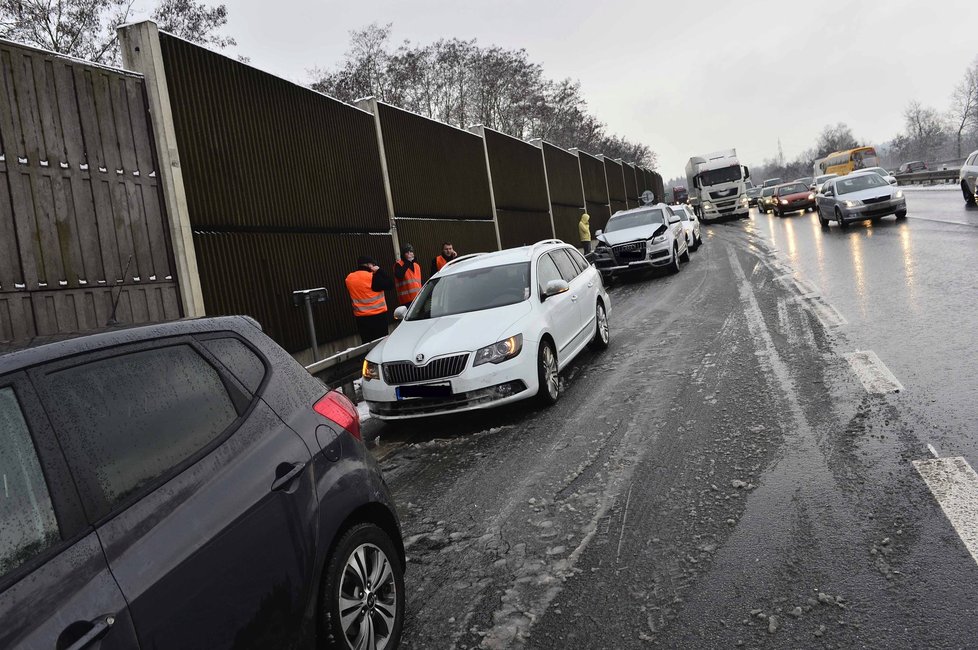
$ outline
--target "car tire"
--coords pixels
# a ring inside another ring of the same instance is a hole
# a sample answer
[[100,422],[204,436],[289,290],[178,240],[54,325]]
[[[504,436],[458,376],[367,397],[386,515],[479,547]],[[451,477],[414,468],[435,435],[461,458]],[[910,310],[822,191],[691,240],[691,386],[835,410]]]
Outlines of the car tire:
[[906,218],[907,216],[907,212],[906,210],[903,210],[895,212],[895,216],[897,220],[902,220]]
[[680,260],[684,263],[690,263],[690,247],[687,241],[687,245],[685,251],[685,252],[680,255]]
[[847,228],[847,224],[842,215],[841,211],[837,207],[835,210],[835,216],[841,228]]
[[820,225],[823,227],[829,227],[829,220],[823,216],[820,208],[817,208],[816,211],[819,221]]
[[606,309],[601,301],[596,302],[596,329],[594,338],[592,342],[594,347],[598,349],[607,349],[610,343],[610,327],[608,321]]
[[694,250],[698,250],[699,248],[702,244],[702,239],[701,235],[697,235],[694,241]]
[[971,192],[967,184],[967,181],[962,181],[961,186],[962,191],[963,195],[966,205],[971,206],[976,205],[976,198],[975,193]]
[[680,260],[678,252],[678,245],[674,245],[672,256],[672,260],[669,267],[670,273],[674,274],[679,273],[680,269]]
[[[393,542],[385,531],[375,524],[365,522],[356,524],[346,531],[336,544],[325,568],[321,606],[321,624],[327,648],[347,648],[355,644],[348,638],[348,633],[357,634],[362,623],[370,616],[370,632],[376,634],[387,633],[375,641],[386,640],[385,647],[397,647],[403,627],[405,602],[404,569]],[[369,606],[369,610],[350,621],[349,630],[344,630],[342,625],[341,598],[361,602],[361,607]],[[369,575],[375,567],[382,570],[385,562],[389,570],[389,577],[385,571],[381,588],[363,585],[366,581],[355,567],[365,564]]]
[[557,402],[559,398],[559,374],[556,353],[553,344],[545,340],[541,343],[538,353],[538,381],[539,385],[537,397],[542,405],[549,406]]

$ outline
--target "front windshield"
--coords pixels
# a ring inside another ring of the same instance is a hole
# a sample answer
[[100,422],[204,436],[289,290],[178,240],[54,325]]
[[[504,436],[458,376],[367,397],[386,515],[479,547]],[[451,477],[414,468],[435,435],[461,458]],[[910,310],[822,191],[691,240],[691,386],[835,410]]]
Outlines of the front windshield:
[[834,185],[838,195],[851,193],[876,187],[888,187],[888,184],[879,175],[873,174],[863,174],[861,175],[847,177],[837,180]]
[[613,232],[641,226],[664,224],[665,220],[662,209],[654,209],[644,211],[624,214],[612,217],[609,221],[607,226],[605,232]]
[[786,195],[791,194],[808,192],[809,188],[805,185],[801,183],[792,183],[794,184],[787,185],[780,187],[778,193],[781,195]]
[[797,183],[798,181],[806,186],[808,186],[812,184],[814,179],[811,177],[804,177],[806,178],[798,179]]
[[705,171],[700,173],[700,181],[702,186],[705,187],[736,181],[741,179],[741,167],[737,165],[720,169]]
[[530,297],[530,266],[529,261],[499,266],[476,269],[434,278],[425,284],[421,292],[410,308],[405,320],[412,321],[423,320],[456,314],[491,309],[524,301]]
[[762,189],[762,196],[767,197],[773,196],[774,193],[776,188],[774,187],[767,187]]

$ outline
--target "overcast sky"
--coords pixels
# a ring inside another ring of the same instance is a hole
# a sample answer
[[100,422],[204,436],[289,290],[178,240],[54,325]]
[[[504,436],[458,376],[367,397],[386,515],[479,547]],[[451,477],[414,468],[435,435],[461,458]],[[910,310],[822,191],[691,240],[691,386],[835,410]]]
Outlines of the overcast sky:
[[526,49],[531,59],[542,64],[549,78],[579,78],[591,111],[615,133],[649,144],[659,155],[659,169],[667,179],[682,175],[688,157],[733,146],[748,165],[776,156],[779,137],[788,160],[812,145],[824,125],[844,120],[860,140],[883,143],[903,128],[902,110],[912,98],[945,111],[952,91],[967,65],[978,56],[978,5],[972,0],[955,0],[930,3],[919,0],[790,2],[773,0],[664,2],[649,0],[534,0],[530,1],[406,0],[225,0],[230,16],[227,32],[239,41],[235,53],[250,57],[255,66],[302,83],[308,82],[308,68],[336,65],[347,48],[349,31],[375,21],[393,23],[393,39],[425,43],[442,37],[475,38],[482,44]]

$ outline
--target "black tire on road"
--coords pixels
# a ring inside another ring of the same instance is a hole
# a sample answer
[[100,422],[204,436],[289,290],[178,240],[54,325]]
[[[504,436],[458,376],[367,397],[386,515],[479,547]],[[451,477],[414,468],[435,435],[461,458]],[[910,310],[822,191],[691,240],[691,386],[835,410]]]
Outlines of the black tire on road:
[[822,213],[820,208],[816,208],[816,212],[821,226],[824,227],[829,227],[829,220],[823,217]]
[[678,245],[674,245],[672,253],[672,259],[671,263],[669,267],[670,272],[674,274],[680,272],[680,260],[678,252]]
[[905,219],[907,215],[907,211],[905,210],[900,210],[902,211],[897,211],[895,214],[896,219],[899,220]]
[[835,216],[841,228],[846,228],[848,224],[847,224],[842,215],[841,211],[837,207],[835,210]]
[[680,258],[683,263],[690,263],[690,247],[687,241],[687,246],[684,253],[681,254]]
[[[385,531],[375,524],[365,522],[354,525],[339,539],[326,565],[319,616],[324,639],[324,647],[349,649],[354,643],[361,623],[369,616],[369,630],[376,635],[375,641],[386,641],[386,648],[397,647],[403,627],[405,602],[404,569],[393,542]],[[361,612],[350,622],[348,631],[343,629],[342,616],[353,612],[355,608],[341,612],[341,598],[360,602]],[[372,566],[381,570],[380,585],[362,585],[361,572],[356,569],[362,560],[367,563],[368,575],[374,573]],[[389,571],[383,569],[385,563]]]
[[559,377],[556,353],[553,344],[546,340],[541,343],[538,353],[538,376],[539,386],[537,397],[540,403],[545,406],[549,406],[557,402],[559,398]]
[[968,188],[967,181],[963,180],[961,186],[962,191],[963,195],[966,205],[972,206],[976,204],[976,197],[975,193],[971,192],[969,186]]
[[610,329],[605,308],[602,302],[598,301],[596,305],[596,329],[594,338],[592,342],[594,347],[602,350],[608,348],[610,341]]

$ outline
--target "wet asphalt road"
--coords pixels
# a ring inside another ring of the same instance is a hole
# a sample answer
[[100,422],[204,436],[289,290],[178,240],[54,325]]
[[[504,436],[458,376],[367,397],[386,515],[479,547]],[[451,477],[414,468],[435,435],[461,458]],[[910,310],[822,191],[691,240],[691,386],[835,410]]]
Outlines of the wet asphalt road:
[[[978,644],[978,567],[910,461],[932,458],[930,450],[978,463],[978,408],[973,397],[978,378],[978,349],[973,340],[978,282],[978,211],[966,209],[959,192],[908,191],[909,219],[822,229],[811,212],[779,218],[751,212],[751,220],[708,226],[704,245],[678,275],[623,281],[612,288],[612,345],[605,353],[585,352],[565,373],[560,403],[547,410],[528,405],[396,426],[367,421],[367,435],[381,435],[384,472],[397,498],[408,549],[406,648],[575,647],[966,648]],[[844,355],[872,350],[903,387],[899,393],[869,394]]]

